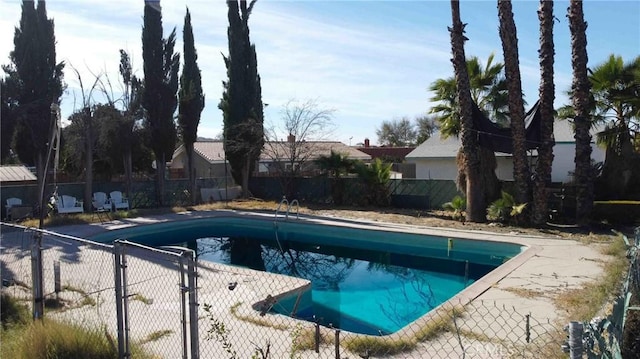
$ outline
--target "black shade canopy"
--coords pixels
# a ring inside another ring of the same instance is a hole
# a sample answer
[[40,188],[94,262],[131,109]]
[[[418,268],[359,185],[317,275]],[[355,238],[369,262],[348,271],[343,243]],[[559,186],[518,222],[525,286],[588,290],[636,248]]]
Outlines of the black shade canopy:
[[[473,123],[474,129],[478,135],[479,145],[497,152],[513,154],[513,138],[511,128],[504,128],[491,121],[478,107],[474,102],[473,115]],[[525,144],[527,150],[537,149],[541,142],[541,130],[540,132],[541,117],[539,109],[539,103],[538,100],[525,115]]]

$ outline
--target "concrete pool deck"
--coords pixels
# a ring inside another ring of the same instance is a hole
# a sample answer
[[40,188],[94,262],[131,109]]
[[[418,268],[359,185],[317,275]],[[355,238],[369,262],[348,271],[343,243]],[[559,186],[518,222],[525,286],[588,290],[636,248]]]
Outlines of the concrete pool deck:
[[[406,232],[489,241],[504,241],[529,246],[528,250],[493,271],[490,276],[477,281],[453,299],[459,303],[492,303],[492,305],[479,305],[474,315],[490,318],[499,317],[504,307],[513,308],[513,313],[527,315],[549,323],[564,319],[563,314],[553,303],[553,297],[562,291],[581,287],[584,283],[597,279],[607,258],[595,248],[573,240],[526,235],[514,233],[506,234],[483,231],[468,231],[329,217],[300,216],[302,220],[315,223]],[[307,281],[296,279],[284,280],[273,274],[235,268],[231,271],[223,270],[226,266],[214,264],[208,268],[217,276],[203,276],[203,280],[199,282],[199,301],[203,303],[217,303],[212,310],[225,321],[234,321],[233,316],[229,314],[228,306],[240,303],[235,312],[245,316],[256,316],[250,305],[264,298],[268,293],[294,291],[309,285]],[[114,221],[98,224],[56,227],[53,231],[83,238],[87,238],[105,231],[140,225],[224,215],[244,215],[250,212],[218,211],[187,212],[158,216]],[[263,343],[274,335],[289,337],[278,329],[266,327],[252,326],[249,333],[235,333],[241,338],[251,338],[251,343]],[[490,320],[479,321],[471,315],[461,318],[461,325],[468,321],[470,329],[486,336],[491,326]],[[405,357],[438,356],[433,347],[419,345],[414,351],[396,356]],[[426,316],[391,336],[402,337],[420,329],[430,318]],[[518,330],[504,330],[492,334],[500,339],[521,335]],[[261,287],[261,281],[266,281],[278,277],[279,288]],[[457,343],[458,338],[443,336],[437,341],[449,341],[450,347]],[[323,348],[319,357],[332,357],[333,348]],[[232,292],[226,289],[227,284],[233,281],[242,283]],[[295,320],[278,315],[288,326],[295,326]],[[91,279],[92,273],[89,267],[84,275]],[[223,302],[218,299],[223,296],[234,297]],[[261,216],[268,216],[273,218],[273,214],[250,214]],[[159,308],[157,318],[161,318],[163,308]],[[153,293],[153,285],[145,289]],[[159,343],[155,349],[163,348]]]

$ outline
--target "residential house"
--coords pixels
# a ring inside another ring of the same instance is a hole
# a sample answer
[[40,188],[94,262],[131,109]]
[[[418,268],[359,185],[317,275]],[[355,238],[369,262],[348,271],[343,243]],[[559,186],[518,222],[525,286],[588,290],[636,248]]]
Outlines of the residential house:
[[[555,145],[553,149],[554,159],[552,167],[552,181],[565,183],[573,181],[572,174],[575,169],[575,144],[574,131],[571,122],[564,120],[554,122],[554,129]],[[591,158],[594,163],[605,162],[606,149],[595,144],[597,133],[603,130],[605,126],[601,125],[591,128],[591,139],[592,149]]]
[[[222,141],[199,141],[194,143],[194,153],[193,157],[195,173],[195,178],[222,178],[227,176],[230,170],[226,164],[226,157]],[[188,163],[186,151],[184,145],[180,145],[174,152],[172,160],[168,166],[171,178],[186,178],[188,173]]]
[[395,163],[400,163],[404,162],[406,156],[414,150],[416,146],[408,147],[377,146],[371,146],[368,138],[365,138],[363,146],[356,148],[360,151],[370,155],[372,159],[380,158],[382,160]]
[[336,141],[295,141],[295,137],[289,136],[288,141],[282,141],[266,142],[260,157],[257,169],[258,174],[267,175],[271,175],[291,170],[291,166],[296,166],[296,170],[301,174],[315,174],[319,171],[314,161],[323,156],[329,156],[332,151],[343,155],[353,160],[359,160],[367,162],[371,161],[371,156],[355,148]]
[[[275,174],[291,166],[303,166],[299,170],[306,173],[316,170],[314,160],[322,156],[329,156],[332,150],[345,155],[352,159],[369,161],[372,157],[356,149],[340,142],[328,141],[308,141],[290,142],[295,139],[290,138],[288,142],[266,142],[255,169],[257,175]],[[222,141],[199,141],[194,143],[194,166],[197,178],[213,178],[224,177],[229,174],[230,169],[226,160]],[[182,144],[176,150],[168,167],[172,178],[187,178],[187,160],[185,148]],[[292,161],[292,148],[295,149],[295,155]]]
[[[446,139],[442,139],[439,135],[434,135],[420,145],[406,157],[407,162],[415,164],[416,172],[416,178],[421,179],[448,180],[456,180],[458,171],[456,157],[461,146],[461,142],[457,137],[451,136]],[[513,180],[513,165],[509,154],[496,153],[497,168],[496,173],[501,180]]]
[[[427,140],[406,156],[407,162],[415,163],[416,169],[416,178],[425,179],[455,180],[457,176],[456,156],[461,146],[460,140],[453,136],[446,139],[442,139],[436,135]],[[572,180],[571,173],[574,169],[575,141],[570,121],[555,121],[554,126],[554,132],[555,144],[553,149],[554,157],[552,168],[552,182],[559,182],[566,183]],[[513,181],[513,163],[511,154],[496,152],[497,167],[496,174],[500,180]],[[595,145],[595,134],[598,130],[592,130],[592,159],[596,162],[604,162],[605,150]],[[535,168],[537,153],[534,149],[529,154],[531,169]]]
[[356,148],[360,151],[370,155],[372,159],[380,158],[383,161],[388,162],[392,162],[392,178],[396,179],[407,178],[416,178],[415,168],[415,164],[411,163],[406,163],[405,159],[407,155],[413,151],[416,147],[403,147],[381,146],[371,146],[368,138],[365,138],[363,146]]

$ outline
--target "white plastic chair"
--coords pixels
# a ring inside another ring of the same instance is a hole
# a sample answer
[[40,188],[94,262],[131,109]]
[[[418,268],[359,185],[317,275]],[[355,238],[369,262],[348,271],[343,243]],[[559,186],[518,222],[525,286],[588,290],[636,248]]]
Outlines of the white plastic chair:
[[104,192],[96,192],[94,193],[93,194],[92,203],[95,210],[100,211],[111,211],[112,207],[110,199],[108,198],[106,193]]
[[67,195],[60,195],[55,203],[57,210],[59,214],[78,213],[84,213],[83,202],[81,201],[77,201],[75,197]]
[[111,202],[115,210],[123,209],[128,210],[130,209],[128,199],[124,197],[123,196],[121,191],[112,191],[111,193],[110,191],[110,196]]
[[21,206],[22,204],[22,199],[13,197],[11,198],[6,199],[6,207],[5,205],[6,210],[6,214],[7,218],[11,219],[11,208],[14,206]]

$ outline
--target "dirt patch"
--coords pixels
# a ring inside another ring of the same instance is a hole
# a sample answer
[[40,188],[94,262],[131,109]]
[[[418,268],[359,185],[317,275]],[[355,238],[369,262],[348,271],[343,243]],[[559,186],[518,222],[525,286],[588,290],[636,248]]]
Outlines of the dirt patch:
[[[420,210],[389,208],[376,208],[372,207],[364,208],[341,207],[318,205],[308,205],[302,204],[299,208],[299,214],[335,217],[354,219],[432,227],[440,227],[452,229],[483,231],[502,233],[535,235],[554,238],[564,238],[597,242],[597,235],[611,235],[613,229],[629,235],[633,235],[633,228],[629,226],[619,226],[595,223],[588,227],[581,227],[549,224],[542,227],[517,227],[494,222],[478,223],[473,223],[455,220],[452,212],[437,210]],[[269,201],[251,200],[232,201],[227,204],[219,202],[214,204],[198,206],[194,209],[219,209],[224,208],[240,210],[265,211],[275,212],[278,207],[278,203]]]

